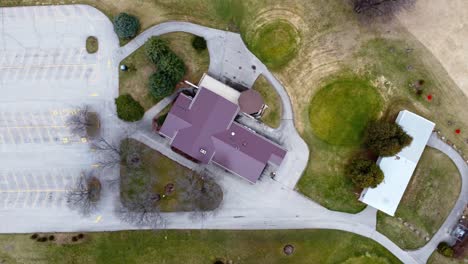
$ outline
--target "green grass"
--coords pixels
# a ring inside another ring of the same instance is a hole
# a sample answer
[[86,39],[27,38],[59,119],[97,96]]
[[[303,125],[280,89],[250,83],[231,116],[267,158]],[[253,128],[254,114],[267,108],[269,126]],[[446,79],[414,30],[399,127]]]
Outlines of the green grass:
[[[439,151],[428,147],[424,152],[410,183],[396,212],[395,217],[391,217],[379,212],[377,226],[377,230],[388,237],[398,245],[405,249],[416,249],[426,244],[425,236],[432,237],[442,224],[450,212],[458,197],[461,186],[461,181],[459,173],[456,167],[450,159],[446,155]],[[407,222],[421,232],[419,235],[408,227],[403,225],[403,221]],[[398,220],[398,216],[404,220],[402,221]]]
[[[380,90],[388,104],[404,100],[409,101],[414,109],[420,114],[436,123],[438,129],[462,150],[467,151],[468,143],[464,142],[465,136],[454,135],[455,128],[459,128],[463,131],[468,130],[468,112],[466,106],[467,98],[450,78],[445,70],[429,51],[422,48],[414,48],[421,44],[411,38],[400,40],[377,38],[365,43],[356,55],[355,61],[362,61],[366,64],[365,73],[369,79],[376,80],[383,77],[387,83],[378,85]],[[419,80],[424,80],[423,92],[419,97],[410,86]],[[434,97],[430,103],[425,97],[430,94]],[[448,125],[449,119],[454,125]]]
[[364,130],[370,121],[376,118],[381,109],[381,99],[376,89],[365,80],[352,79],[348,80],[339,80],[332,83],[319,90],[313,98],[310,104],[309,113],[309,117],[313,132],[319,138],[329,144],[343,146],[355,146],[360,144],[362,140]]
[[262,75],[260,75],[253,85],[252,89],[257,90],[261,95],[265,103],[269,107],[265,111],[261,119],[264,123],[271,127],[276,128],[280,125],[281,119],[282,105],[281,100],[279,96],[276,91]]
[[428,258],[427,264],[466,264],[468,261],[468,257],[463,258],[465,259],[460,259],[448,258],[438,253],[436,249],[434,252],[429,259]]
[[259,27],[252,35],[252,37],[246,40],[247,44],[252,52],[264,63],[272,70],[278,70],[289,62],[296,55],[300,39],[299,34],[293,25],[285,20],[276,20]]
[[308,164],[296,187],[299,191],[329,209],[351,213],[356,213],[364,209],[366,205],[357,200],[360,190],[355,187],[351,180],[345,173],[345,167],[351,157],[362,152],[360,145],[362,138],[362,132],[370,119],[376,118],[381,109],[383,102],[377,90],[366,81],[353,76],[346,72],[329,79],[324,87],[318,90],[311,100],[308,111],[304,111],[301,116],[305,125],[301,135],[308,145],[310,150]]
[[[58,245],[50,242],[40,243],[31,240],[28,235],[0,235],[0,242],[1,251],[0,258],[11,263],[122,263],[128,264],[135,263],[167,263],[210,264],[219,258],[227,263],[262,264],[299,263],[350,263],[401,263],[390,252],[372,240],[350,233],[332,230],[293,230],[245,231],[176,231],[170,230],[157,232],[147,231],[133,231],[98,233],[90,233],[83,243],[72,245]],[[292,244],[295,248],[294,254],[290,256],[283,255],[282,248],[287,244]]]
[[93,54],[91,53],[96,53],[98,51],[99,47],[98,39],[96,37],[92,36],[91,36],[87,38],[86,43],[86,48],[87,52]]
[[[126,72],[120,71],[119,78],[119,94],[129,93],[147,110],[158,102],[149,92],[148,83],[149,77],[156,71],[156,67],[147,58],[144,51],[144,45],[122,61],[122,63],[127,65],[130,69]],[[187,70],[184,79],[197,84],[203,73],[208,70],[209,60],[208,50],[198,52],[192,47],[191,42],[193,35],[187,33],[177,32],[163,35],[162,38],[168,41],[170,47],[184,62]]]
[[[132,199],[133,196],[146,191],[150,184],[152,193],[161,195],[161,199],[159,203],[162,212],[188,211],[192,211],[193,207],[193,201],[188,201],[183,198],[183,193],[186,191],[185,187],[179,185],[181,177],[187,177],[188,174],[193,172],[158,152],[135,140],[129,139],[130,145],[135,145],[142,150],[142,163],[143,169],[132,169],[121,165],[121,182],[126,183],[121,185],[121,195],[122,199]],[[217,198],[211,206],[210,210],[217,208],[222,200],[222,190],[214,181],[210,180],[209,184],[221,194]],[[170,183],[175,184],[175,189],[173,193],[163,196],[165,193],[165,186]]]

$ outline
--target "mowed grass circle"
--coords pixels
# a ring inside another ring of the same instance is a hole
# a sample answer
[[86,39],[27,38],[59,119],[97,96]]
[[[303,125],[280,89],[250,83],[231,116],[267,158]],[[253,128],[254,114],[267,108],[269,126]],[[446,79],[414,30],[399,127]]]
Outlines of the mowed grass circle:
[[333,145],[348,146],[358,145],[362,142],[363,134],[368,122],[376,118],[381,108],[382,100],[376,89],[366,81],[362,80],[340,80],[327,85],[318,91],[312,100],[309,109],[309,118],[313,132],[317,137],[326,142]]
[[271,69],[278,69],[285,65],[296,55],[299,42],[299,35],[295,27],[285,20],[275,20],[277,21],[270,22],[256,29],[252,37],[248,43],[250,48],[255,55],[259,57],[259,59]]

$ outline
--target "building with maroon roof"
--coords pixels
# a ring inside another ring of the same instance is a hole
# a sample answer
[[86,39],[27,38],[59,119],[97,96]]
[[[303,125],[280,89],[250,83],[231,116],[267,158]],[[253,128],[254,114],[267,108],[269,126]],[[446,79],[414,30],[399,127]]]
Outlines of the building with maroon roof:
[[179,151],[200,163],[205,164],[212,162],[252,183],[258,180],[267,164],[280,166],[286,154],[286,150],[248,128],[234,121],[240,110],[238,105],[209,89],[201,87],[193,98],[181,93],[176,100],[158,133],[171,140],[171,147]]

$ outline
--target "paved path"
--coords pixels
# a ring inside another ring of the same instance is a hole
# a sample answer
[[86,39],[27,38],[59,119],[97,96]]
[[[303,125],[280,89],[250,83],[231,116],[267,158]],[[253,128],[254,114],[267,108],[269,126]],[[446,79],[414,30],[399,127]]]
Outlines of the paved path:
[[[276,180],[288,187],[292,189],[300,178],[308,162],[309,152],[307,145],[300,136],[294,126],[293,112],[288,94],[282,85],[259,59],[248,50],[239,34],[219,30],[185,22],[167,22],[151,27],[142,33],[123,47],[117,50],[114,55],[113,62],[117,63],[124,59],[145,43],[152,36],[156,36],[172,32],[186,32],[203,37],[207,40],[207,44],[210,57],[209,73],[218,79],[233,85],[241,85],[245,87],[251,87],[260,74],[263,74],[277,92],[282,100],[282,121],[280,126],[275,131],[277,141],[289,151],[285,158],[282,165],[277,172]],[[144,118],[152,118],[160,109],[162,110],[161,106],[154,106]],[[251,68],[254,64],[255,69]]]
[[[120,61],[141,46],[150,36],[179,31],[187,32],[202,36],[207,39],[210,56],[209,73],[223,81],[250,88],[259,74],[263,74],[279,94],[283,103],[283,119],[279,128],[275,130],[258,124],[254,128],[273,137],[287,148],[289,152],[275,180],[265,176],[255,185],[248,184],[238,177],[226,173],[217,166],[209,166],[205,168],[218,175],[218,181],[224,192],[224,200],[218,213],[201,222],[195,222],[185,213],[173,213],[165,214],[168,221],[168,228],[188,229],[199,228],[222,229],[286,229],[319,228],[345,230],[373,239],[387,248],[404,263],[424,263],[432,252],[439,239],[446,239],[446,230],[452,225],[461,203],[466,202],[466,165],[459,164],[461,158],[452,150],[431,137],[430,145],[441,150],[454,160],[464,179],[461,197],[444,225],[427,246],[417,251],[407,252],[401,249],[387,238],[376,231],[376,210],[370,207],[358,214],[349,214],[330,211],[295,191],[294,187],[307,164],[309,152],[307,146],[297,133],[293,121],[293,114],[289,97],[281,84],[255,56],[247,50],[239,35],[183,22],[168,22],[150,28],[122,48],[118,48],[118,41],[114,34],[110,22],[105,19],[100,28],[100,43],[105,43],[99,63],[102,83],[98,87],[111,99],[118,94],[118,68]],[[2,220],[0,227],[0,233],[16,233],[62,231],[98,231],[132,229],[136,228],[120,221],[113,212],[118,193],[105,186],[101,207],[97,214],[87,218],[81,217],[72,211],[54,207],[45,210],[40,208],[14,208],[0,209]],[[198,171],[203,168],[171,151],[166,140],[151,132],[151,118],[169,104],[172,98],[167,98],[148,111],[142,121],[137,124],[139,128],[133,137],[143,142],[185,166]],[[117,136],[120,124],[106,111],[102,118],[105,133]],[[92,7],[79,5],[54,7],[56,13],[66,16],[72,10],[79,12],[100,13]],[[84,34],[97,34],[96,28],[84,28]],[[21,15],[31,11],[42,15],[43,10],[37,11],[33,8],[22,10]],[[113,175],[118,175],[118,168],[107,172]],[[55,153],[49,158],[58,158],[61,153]],[[112,104],[106,110],[114,110]],[[55,94],[62,96],[58,90]],[[5,9],[0,10],[4,15]],[[13,164],[14,160],[7,162]]]
[[423,260],[427,260],[436,248],[438,244],[443,241],[447,241],[452,242],[454,238],[450,236],[450,232],[456,224],[462,213],[465,205],[468,203],[468,166],[459,153],[437,136],[437,133],[433,133],[428,143],[429,146],[439,150],[447,155],[454,163],[460,172],[462,185],[460,194],[456,203],[446,220],[429,242],[423,247],[410,253],[416,258]]

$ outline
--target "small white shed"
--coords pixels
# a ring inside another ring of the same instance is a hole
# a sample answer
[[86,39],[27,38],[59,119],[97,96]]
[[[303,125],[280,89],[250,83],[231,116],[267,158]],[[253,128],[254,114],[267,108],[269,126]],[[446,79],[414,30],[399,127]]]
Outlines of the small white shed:
[[389,215],[394,216],[396,210],[409,183],[418,162],[424,150],[434,128],[435,124],[428,120],[407,110],[403,110],[399,114],[396,121],[413,139],[412,143],[401,151],[396,155],[391,157],[380,157],[377,162],[385,176],[384,181],[375,188],[366,188],[361,194],[359,200]]

